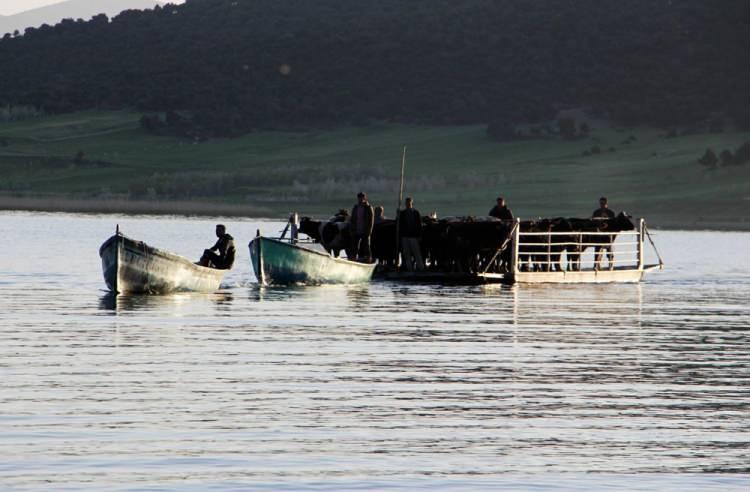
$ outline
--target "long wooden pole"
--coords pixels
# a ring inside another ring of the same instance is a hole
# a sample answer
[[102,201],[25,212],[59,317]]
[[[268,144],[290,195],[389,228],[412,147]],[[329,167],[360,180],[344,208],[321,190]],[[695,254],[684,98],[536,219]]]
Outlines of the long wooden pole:
[[396,261],[397,267],[400,253],[400,215],[401,207],[403,200],[404,180],[405,172],[405,168],[406,152],[407,148],[404,144],[402,155],[401,167],[400,180],[400,185],[399,198],[397,207],[396,212]]

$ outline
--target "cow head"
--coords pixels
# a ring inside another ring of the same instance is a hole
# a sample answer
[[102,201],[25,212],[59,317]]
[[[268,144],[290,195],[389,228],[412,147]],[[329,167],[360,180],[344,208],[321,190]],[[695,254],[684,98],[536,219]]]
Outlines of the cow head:
[[320,226],[321,222],[312,220],[310,217],[303,217],[300,221],[299,231],[303,233],[317,241],[321,241]]
[[614,220],[616,229],[620,231],[627,231],[634,230],[635,226],[631,219],[633,218],[624,211],[618,214]]

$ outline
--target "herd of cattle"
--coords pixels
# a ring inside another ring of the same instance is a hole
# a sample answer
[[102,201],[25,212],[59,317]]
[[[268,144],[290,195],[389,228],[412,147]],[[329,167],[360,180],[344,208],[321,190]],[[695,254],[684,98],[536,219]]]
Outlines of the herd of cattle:
[[[490,217],[449,217],[440,219],[424,216],[421,242],[422,254],[428,269],[433,271],[470,273],[487,272],[503,273],[510,268],[511,254],[510,246],[514,223]],[[591,219],[561,218],[520,221],[520,232],[550,232],[571,234],[556,235],[551,245],[546,235],[524,235],[519,249],[519,263],[523,269],[530,271],[576,270],[581,268],[580,257],[588,247],[610,248],[617,232],[633,230],[635,225],[626,214],[622,213],[611,219]],[[304,216],[301,220],[299,230],[321,244],[328,251],[338,257],[342,249],[350,258],[355,256],[351,249],[352,243],[346,220],[338,219],[320,222]],[[398,263],[396,220],[384,220],[375,224],[371,239],[372,259],[385,267],[395,267]],[[585,235],[594,232],[613,233],[602,235]],[[563,251],[567,257],[567,265],[562,264]]]

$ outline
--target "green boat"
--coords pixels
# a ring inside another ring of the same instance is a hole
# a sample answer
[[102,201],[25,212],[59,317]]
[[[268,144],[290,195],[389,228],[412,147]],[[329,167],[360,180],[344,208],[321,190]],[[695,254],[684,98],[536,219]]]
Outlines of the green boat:
[[258,236],[249,243],[251,262],[259,283],[263,285],[277,285],[300,284],[316,285],[327,284],[353,284],[370,282],[376,267],[376,263],[362,263],[334,257],[328,253],[318,249],[319,245],[312,243],[307,243],[295,240],[274,239],[263,237],[258,231]]

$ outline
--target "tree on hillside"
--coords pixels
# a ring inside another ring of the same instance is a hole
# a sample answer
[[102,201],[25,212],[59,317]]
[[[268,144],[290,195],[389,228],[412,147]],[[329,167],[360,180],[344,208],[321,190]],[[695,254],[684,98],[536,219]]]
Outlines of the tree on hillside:
[[490,139],[496,141],[501,142],[514,140],[516,137],[515,127],[509,122],[500,120],[494,120],[487,125],[487,134]]
[[558,120],[558,127],[561,137],[567,140],[574,140],[577,136],[576,126],[576,122],[574,118],[568,117],[564,117],[559,119]]
[[735,155],[735,163],[740,164],[750,163],[750,141],[744,143],[736,150]]
[[703,156],[698,160],[700,164],[707,167],[712,168],[716,167],[719,161],[715,153],[712,149],[707,149]]
[[734,157],[731,151],[727,149],[724,150],[719,153],[719,158],[723,166],[726,166],[734,164]]
[[[100,15],[87,22],[70,20],[0,39],[2,72],[13,76],[0,77],[0,104],[31,105],[52,113],[100,108],[133,109],[149,114],[175,111],[192,116],[177,125],[167,125],[166,131],[185,132],[185,126],[209,135],[234,135],[256,129],[299,129],[382,121],[435,124],[486,124],[498,118],[515,125],[553,121],[561,107],[585,106],[624,123],[683,127],[705,121],[712,113],[729,114],[738,125],[749,122],[750,64],[729,64],[727,60],[742,60],[746,27],[723,1],[685,0],[678,9],[672,2],[600,0],[514,2],[509,0],[423,0],[319,1],[279,0],[194,0],[149,11],[126,11],[110,20]],[[576,126],[560,133],[565,138],[576,138]]]

